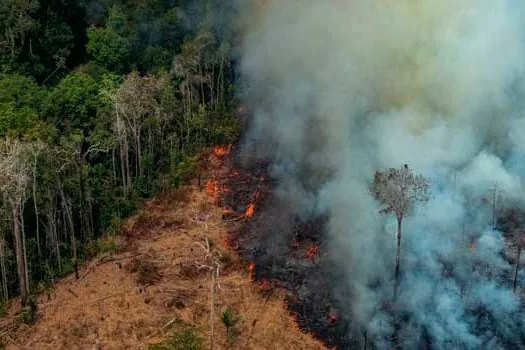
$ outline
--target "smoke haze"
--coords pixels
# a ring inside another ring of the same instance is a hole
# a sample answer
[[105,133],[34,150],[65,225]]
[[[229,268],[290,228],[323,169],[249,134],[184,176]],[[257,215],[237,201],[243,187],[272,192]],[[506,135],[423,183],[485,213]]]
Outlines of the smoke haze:
[[[524,348],[524,324],[519,301],[513,293],[507,276],[513,267],[500,255],[504,245],[502,234],[492,229],[491,188],[497,183],[499,203],[520,203],[523,198],[523,178],[525,174],[525,117],[523,113],[525,59],[523,5],[516,2],[497,0],[403,0],[394,2],[375,0],[269,0],[255,18],[246,14],[249,32],[245,38],[242,55],[242,74],[248,86],[245,103],[254,112],[244,147],[245,153],[274,159],[273,174],[279,181],[278,194],[292,203],[300,215],[328,214],[329,255],[345,273],[346,278],[335,287],[350,290],[353,298],[341,301],[352,322],[352,333],[360,334],[367,329],[377,347],[385,348],[396,324],[401,325],[398,333],[402,348],[417,348],[426,338],[435,348],[474,349]],[[395,251],[395,219],[378,215],[379,207],[368,191],[374,172],[387,167],[398,167],[406,163],[431,182],[431,200],[417,208],[404,222],[401,262],[402,276],[396,314],[406,316],[401,323],[380,308],[381,302],[392,298]],[[475,249],[469,249],[472,235],[476,236]]]

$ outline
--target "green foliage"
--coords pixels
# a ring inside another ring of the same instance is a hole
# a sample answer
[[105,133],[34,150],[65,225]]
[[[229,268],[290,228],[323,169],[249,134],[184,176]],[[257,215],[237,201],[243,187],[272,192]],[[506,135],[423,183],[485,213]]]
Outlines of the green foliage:
[[[200,149],[205,146],[235,142],[239,135],[239,126],[233,112],[233,72],[230,55],[232,44],[225,38],[226,28],[215,29],[215,18],[220,6],[208,0],[191,7],[192,13],[185,13],[188,1],[117,2],[110,0],[60,1],[0,0],[0,140],[9,137],[22,143],[25,151],[20,155],[25,165],[17,178],[24,179],[23,214],[26,237],[30,284],[33,288],[50,284],[57,278],[74,271],[71,233],[75,234],[78,256],[82,257],[118,251],[115,241],[100,239],[119,231],[121,221],[136,209],[142,198],[150,197],[170,186],[179,186],[195,175]],[[15,255],[6,248],[6,282],[9,295],[15,295],[19,289]],[[0,223],[8,248],[13,247],[12,222],[3,219]],[[154,267],[143,264],[137,267],[138,274],[155,276]],[[9,211],[9,203],[0,198],[0,209]],[[23,318],[30,321],[32,317],[25,312]],[[1,173],[2,178],[11,179],[11,175]]]
[[15,109],[24,108],[30,108],[38,111],[40,105],[46,93],[44,89],[38,86],[36,82],[32,78],[18,74],[6,74],[4,75],[0,75],[0,104],[12,104]]
[[22,310],[19,316],[20,317],[20,321],[25,324],[30,325],[34,324],[37,320],[38,305],[34,297],[30,297],[27,302],[27,303],[26,307]]
[[2,317],[6,315],[8,310],[8,303],[5,301],[0,301],[0,317]]
[[172,178],[172,185],[176,187],[179,186],[194,176],[197,168],[198,162],[198,156],[183,156],[183,159],[179,162],[174,164],[173,166],[171,178]]
[[[56,275],[56,277],[64,277],[74,272],[75,271],[75,267],[73,261],[70,259],[64,259],[61,264],[60,269]],[[68,251],[64,251],[64,253],[70,253],[69,248]],[[64,249],[64,246],[60,248]]]
[[124,36],[127,31],[127,17],[122,8],[117,5],[113,5],[109,11],[107,23],[107,28],[113,30],[117,35]]
[[90,27],[87,32],[88,38],[87,51],[89,55],[95,62],[111,71],[122,73],[128,69],[131,56],[132,48],[130,43],[126,38],[122,37],[110,28],[102,28]]
[[44,105],[44,113],[57,127],[63,133],[71,132],[75,129],[80,130],[87,131],[93,128],[96,122],[95,118],[97,109],[100,103],[98,95],[99,87],[95,80],[89,75],[78,72],[73,72],[61,81],[50,93]]
[[161,46],[155,45],[157,46],[147,46],[144,50],[140,58],[139,63],[140,70],[156,72],[163,69],[169,69],[171,65],[173,60],[173,56],[172,52],[168,49]]
[[237,335],[238,331],[236,327],[239,323],[240,319],[234,312],[232,308],[229,305],[221,314],[221,321],[224,326],[225,326],[227,334],[228,339],[232,339]]
[[52,56],[56,66],[61,67],[65,66],[68,56],[69,56],[74,45],[74,35],[70,26],[63,22],[58,21],[45,29],[43,44],[49,52],[52,52]]
[[156,344],[150,345],[149,350],[199,350],[204,349],[204,343],[201,335],[197,328],[181,320],[176,320],[173,325],[174,330],[174,334],[168,339],[160,343]]
[[94,257],[99,254],[103,254],[107,253],[111,254],[116,253],[120,250],[120,246],[118,244],[115,240],[108,237],[109,238],[103,238],[99,239],[89,242],[84,245],[84,255],[88,258]]

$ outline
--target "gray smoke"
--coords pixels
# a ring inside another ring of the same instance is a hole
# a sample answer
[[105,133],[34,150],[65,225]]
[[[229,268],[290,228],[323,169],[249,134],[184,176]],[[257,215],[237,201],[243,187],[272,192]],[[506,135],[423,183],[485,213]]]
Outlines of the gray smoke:
[[[395,255],[395,219],[379,216],[377,204],[369,193],[368,188],[375,170],[407,164],[431,181],[431,200],[417,207],[405,222],[401,260],[402,278],[396,313],[409,315],[398,332],[402,348],[417,348],[423,337],[429,337],[435,348],[474,349],[523,348],[523,317],[520,312],[520,302],[509,286],[507,274],[512,268],[500,255],[505,243],[502,234],[492,229],[491,188],[497,183],[499,203],[520,204],[524,196],[525,154],[524,76],[525,60],[523,5],[517,1],[489,0],[268,0],[263,11],[244,15],[249,27],[243,46],[242,73],[249,87],[245,102],[254,113],[244,150],[262,157],[271,157],[275,162],[273,173],[279,180],[279,195],[291,201],[303,216],[313,212],[329,214],[330,254],[346,272],[345,287],[352,291],[352,300],[342,300],[351,316],[355,332],[367,329],[378,347],[386,347],[396,321],[380,308],[381,301],[392,299],[393,271]],[[476,237],[475,246],[470,248],[472,234]]]

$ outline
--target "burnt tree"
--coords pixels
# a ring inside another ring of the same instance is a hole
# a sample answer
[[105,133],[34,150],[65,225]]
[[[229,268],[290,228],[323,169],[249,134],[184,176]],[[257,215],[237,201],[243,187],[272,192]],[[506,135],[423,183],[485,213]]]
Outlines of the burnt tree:
[[516,255],[515,271],[514,275],[513,286],[513,290],[515,293],[517,286],[518,274],[520,266],[520,260],[522,249],[525,243],[525,236],[523,230],[518,231],[514,233],[514,238],[517,250]]
[[404,217],[409,214],[412,207],[415,202],[423,202],[428,200],[428,191],[429,185],[426,179],[422,175],[414,174],[407,164],[398,169],[394,168],[376,172],[374,178],[371,188],[371,192],[378,201],[385,206],[380,212],[386,215],[394,213],[397,220],[397,231],[396,235],[397,241],[396,257],[395,272],[394,301],[396,300],[399,283],[400,267],[400,257],[402,230],[402,222]]

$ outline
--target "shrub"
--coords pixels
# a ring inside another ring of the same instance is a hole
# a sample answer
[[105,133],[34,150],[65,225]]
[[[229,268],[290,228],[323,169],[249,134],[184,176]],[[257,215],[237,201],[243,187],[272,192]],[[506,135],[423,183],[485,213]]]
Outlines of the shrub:
[[37,319],[37,305],[36,300],[32,297],[28,299],[27,306],[21,311],[20,316],[19,316],[22,323],[26,324],[31,325],[35,323]]
[[152,344],[149,348],[149,350],[200,350],[204,348],[203,344],[203,340],[199,333],[197,328],[178,319],[174,324],[176,329],[173,335],[168,339],[160,343]]
[[234,312],[230,306],[229,306],[222,312],[221,316],[221,320],[226,329],[228,339],[233,339],[238,333],[238,331],[236,327],[240,319],[236,316]]

